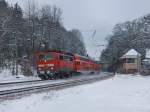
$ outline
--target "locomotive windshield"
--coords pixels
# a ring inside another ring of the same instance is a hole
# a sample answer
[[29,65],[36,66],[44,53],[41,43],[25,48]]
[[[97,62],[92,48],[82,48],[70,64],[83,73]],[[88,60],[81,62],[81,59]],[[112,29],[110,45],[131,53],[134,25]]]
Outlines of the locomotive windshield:
[[45,55],[39,55],[39,60],[43,61],[47,59],[46,58]]
[[48,60],[52,60],[53,58],[52,54],[43,54],[39,55],[39,60],[43,61]]

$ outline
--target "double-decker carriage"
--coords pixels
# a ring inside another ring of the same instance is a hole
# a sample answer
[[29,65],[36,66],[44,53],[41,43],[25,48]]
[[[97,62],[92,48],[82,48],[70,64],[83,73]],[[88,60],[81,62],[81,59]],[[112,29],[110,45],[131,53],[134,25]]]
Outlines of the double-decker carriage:
[[91,73],[98,72],[100,69],[100,67],[97,63],[85,56],[81,56],[76,54],[74,56],[75,67],[74,65],[75,68],[74,68],[76,72],[81,73]]
[[42,79],[46,79],[61,78],[68,77],[72,75],[74,73],[93,73],[100,70],[99,65],[95,63],[95,62],[91,60],[87,57],[79,56],[81,55],[74,54],[58,51],[43,51],[45,52],[40,52],[36,53],[35,58],[36,56],[36,64],[38,76]]

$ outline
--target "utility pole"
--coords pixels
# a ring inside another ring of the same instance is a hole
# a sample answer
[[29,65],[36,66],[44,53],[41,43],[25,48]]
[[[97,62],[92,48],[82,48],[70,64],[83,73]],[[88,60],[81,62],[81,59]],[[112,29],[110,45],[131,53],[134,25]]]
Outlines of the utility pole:
[[12,47],[13,49],[13,63],[12,74],[18,76],[18,44],[16,35],[17,33],[16,32],[12,32],[13,40],[12,39],[13,43],[14,44],[10,44],[14,47]]
[[35,34],[35,23],[33,18],[32,23],[32,40],[31,38],[32,42],[32,70],[34,76],[34,59],[35,45],[35,37],[36,39]]
[[15,43],[16,47],[15,45],[16,49],[15,47],[16,57],[15,56],[16,59],[16,76],[18,76],[18,43],[16,35],[15,36]]

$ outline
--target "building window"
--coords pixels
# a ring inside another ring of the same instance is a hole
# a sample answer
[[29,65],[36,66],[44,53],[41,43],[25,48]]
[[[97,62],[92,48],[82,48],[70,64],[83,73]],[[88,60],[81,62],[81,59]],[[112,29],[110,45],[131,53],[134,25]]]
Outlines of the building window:
[[129,59],[126,59],[126,63],[135,63],[135,59],[131,58],[127,58]]

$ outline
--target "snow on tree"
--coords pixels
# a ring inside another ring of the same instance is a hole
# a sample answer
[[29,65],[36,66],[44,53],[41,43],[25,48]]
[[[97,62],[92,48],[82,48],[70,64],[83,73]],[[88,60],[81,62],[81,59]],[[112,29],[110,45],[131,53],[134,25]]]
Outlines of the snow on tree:
[[[34,61],[34,52],[41,50],[41,45],[45,44],[45,46],[44,50],[53,49],[55,49],[69,52],[73,53],[77,53],[82,55],[86,55],[86,50],[83,42],[82,35],[79,30],[77,30],[67,31],[65,27],[63,26],[62,15],[62,10],[59,8],[55,6],[48,5],[44,6],[40,9],[35,5],[33,1],[27,1],[29,2],[25,5],[27,10],[24,11],[17,3],[13,6],[9,6],[7,2],[5,0],[1,0],[0,3],[0,57],[0,63],[1,67],[5,66],[7,64],[4,62],[10,62],[11,65],[13,61],[13,68],[12,68],[14,72],[14,67],[17,67],[19,63],[19,65],[28,65],[28,67],[21,67],[27,69],[22,71],[28,75],[33,73],[30,72],[34,72],[30,69],[34,67],[33,59]],[[25,58],[26,56],[25,61],[24,60],[24,56]],[[16,71],[17,73],[17,68]]]
[[132,49],[132,48],[136,50],[143,55],[141,56],[144,57],[146,48],[150,48],[150,14],[149,14],[145,16],[134,20],[133,21],[129,21],[122,23],[120,23],[114,26],[112,33],[107,39],[108,39],[108,44],[107,48],[103,51],[101,56],[101,60],[108,62],[111,65],[117,62],[120,56],[122,56],[127,50]]

